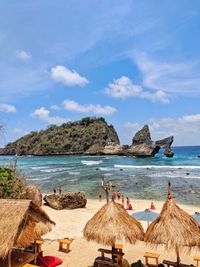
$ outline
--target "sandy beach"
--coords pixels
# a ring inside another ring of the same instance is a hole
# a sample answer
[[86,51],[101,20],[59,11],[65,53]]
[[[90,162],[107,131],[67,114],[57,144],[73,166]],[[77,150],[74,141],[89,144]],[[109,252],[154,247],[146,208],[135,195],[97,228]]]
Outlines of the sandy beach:
[[[43,208],[48,214],[53,221],[55,221],[56,225],[49,234],[43,237],[45,241],[42,247],[44,255],[53,255],[63,259],[63,264],[59,266],[67,267],[85,267],[92,266],[95,258],[100,255],[97,250],[101,247],[105,248],[105,247],[94,242],[87,242],[83,237],[82,231],[87,221],[99,210],[101,206],[105,204],[105,200],[101,201],[88,199],[86,208],[70,210],[59,210],[61,211],[54,210],[47,206],[43,206]],[[163,259],[176,260],[176,256],[174,251],[167,251],[164,247],[160,246],[156,248],[148,246],[143,242],[137,242],[134,246],[123,242],[123,251],[125,254],[124,258],[126,258],[130,264],[140,259],[141,259],[144,264],[144,258],[143,256],[145,252],[156,252],[160,254],[159,261],[160,263]],[[151,200],[138,200],[130,199],[133,206],[133,211],[127,211],[131,214],[136,211],[142,211],[150,207]],[[70,247],[71,251],[69,253],[59,252],[57,239],[61,238],[69,238],[73,239],[72,243]],[[200,254],[200,250],[192,250],[189,255],[184,252],[181,252],[181,260],[183,263],[194,264],[193,256]],[[194,206],[184,205],[178,205],[190,214],[192,214],[200,209]],[[162,209],[163,202],[154,201],[157,213]],[[147,227],[147,222],[141,222],[145,231]]]

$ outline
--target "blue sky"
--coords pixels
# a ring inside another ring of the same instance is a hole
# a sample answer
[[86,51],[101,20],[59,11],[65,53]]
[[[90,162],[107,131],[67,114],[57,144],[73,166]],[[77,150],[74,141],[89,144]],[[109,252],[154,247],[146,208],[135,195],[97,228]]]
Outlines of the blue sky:
[[160,139],[171,135],[175,136],[175,145],[199,145],[200,115],[200,2],[196,0],[191,1],[181,0],[174,1],[170,0],[137,0],[133,1],[104,0],[100,1],[94,0],[76,1],[54,0],[50,1],[32,0],[11,1],[1,0],[0,7],[0,122],[4,127],[4,131],[1,136],[0,147],[33,130],[45,129],[49,124],[60,124],[66,121],[80,119],[86,116],[104,116],[109,123],[114,125],[123,144],[129,144],[134,133],[146,123],[150,126],[153,140]]

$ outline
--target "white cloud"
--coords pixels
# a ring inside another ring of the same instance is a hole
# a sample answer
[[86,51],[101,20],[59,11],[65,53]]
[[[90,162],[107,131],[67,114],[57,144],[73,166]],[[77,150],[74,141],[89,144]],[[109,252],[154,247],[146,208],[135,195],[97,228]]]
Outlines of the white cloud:
[[16,52],[16,57],[21,60],[25,62],[28,62],[31,58],[32,57],[30,53],[26,51],[22,50]]
[[61,108],[57,105],[52,105],[50,108],[54,110],[59,110]]
[[160,61],[150,58],[145,53],[135,52],[133,58],[138,68],[141,72],[143,81],[143,86],[150,88],[154,90],[160,90],[166,92],[172,92],[172,93],[185,95],[190,94],[199,94],[200,92],[199,88],[200,84],[200,75],[199,70],[200,66],[200,62],[174,62]]
[[105,93],[112,96],[112,97],[119,98],[125,98],[137,96],[142,92],[142,88],[140,86],[133,84],[133,83],[128,77],[124,76],[121,77],[117,79],[114,79],[112,83],[109,83],[108,87],[106,88],[105,89]]
[[140,96],[141,98],[145,98],[151,100],[153,102],[158,102],[166,104],[171,102],[170,98],[169,97],[164,91],[159,90],[155,92],[147,92],[147,91],[145,92],[143,91]]
[[64,66],[59,66],[59,65],[57,66],[52,68],[51,71],[51,77],[55,80],[62,83],[63,84],[67,86],[81,86],[81,87],[85,86],[89,82],[86,78],[82,76],[78,73],[76,71],[72,70],[69,69]]
[[124,76],[121,77],[113,80],[113,82],[109,84],[107,88],[105,88],[104,92],[109,95],[116,98],[121,98],[123,99],[131,97],[145,98],[153,102],[168,103],[170,103],[170,99],[168,95],[164,92],[160,90],[156,91],[157,92],[146,91],[139,85],[135,85],[128,77]]
[[175,139],[174,140],[174,144],[181,145],[195,145],[199,144],[200,120],[200,114],[195,114],[193,115],[185,115],[181,117],[175,118],[164,118],[157,120],[158,119],[153,119],[149,120],[150,129],[152,130],[152,135],[154,138],[154,140],[163,138],[172,135],[174,135]]
[[196,123],[200,122],[200,114],[195,114],[193,115],[187,115],[182,117],[182,120],[186,122],[193,123],[194,123],[198,122]]
[[152,140],[156,141],[172,135],[174,136],[174,140],[173,145],[199,145],[200,119],[200,114],[196,114],[192,115],[184,115],[176,118],[172,118],[168,117],[159,119],[153,118],[147,120],[144,124],[136,122],[128,122],[124,123],[125,130],[122,130],[121,135],[123,143],[130,143],[133,135],[147,123],[150,129]]
[[40,107],[42,108],[37,109],[31,114],[32,116],[40,119],[41,120],[46,122],[50,124],[61,124],[67,122],[68,120],[64,119],[66,118],[58,117],[59,116],[52,117],[50,116],[50,112],[46,109],[44,107]]
[[0,111],[3,112],[9,113],[10,112],[16,112],[16,109],[14,105],[7,104],[1,103],[0,103]]
[[64,108],[71,111],[83,113],[91,113],[97,115],[112,115],[115,111],[116,113],[117,109],[113,107],[109,106],[102,106],[98,104],[93,104],[83,105],[76,102],[72,100],[68,100],[68,99],[63,102],[63,104]]

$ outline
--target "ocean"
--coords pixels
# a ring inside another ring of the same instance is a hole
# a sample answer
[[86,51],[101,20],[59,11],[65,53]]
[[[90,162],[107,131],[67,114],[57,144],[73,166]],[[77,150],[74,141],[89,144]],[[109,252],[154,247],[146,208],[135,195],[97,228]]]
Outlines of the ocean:
[[[200,146],[195,146],[191,147],[174,147],[175,156],[172,158],[166,158],[163,154],[162,150],[155,157],[149,158],[139,158],[119,156],[36,156],[22,156],[18,159],[17,168],[25,178],[27,183],[37,185],[43,193],[48,193],[53,192],[53,187],[57,187],[61,186],[63,191],[85,191],[88,198],[98,198],[98,193],[100,189],[102,177],[111,182],[115,185],[115,190],[120,191],[126,196],[139,199],[146,199],[163,200],[166,198],[168,181],[171,181],[174,194],[179,203],[195,205],[200,207],[200,158],[196,157],[200,154]],[[13,164],[14,160],[14,156],[0,156],[0,166],[9,166]]]

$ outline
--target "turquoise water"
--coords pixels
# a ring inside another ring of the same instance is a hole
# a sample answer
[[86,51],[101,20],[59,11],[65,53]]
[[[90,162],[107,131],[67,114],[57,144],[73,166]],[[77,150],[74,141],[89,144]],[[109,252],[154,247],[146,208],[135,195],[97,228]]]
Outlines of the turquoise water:
[[[120,190],[124,195],[134,198],[138,198],[162,200],[166,197],[168,180],[172,183],[174,193],[178,201],[185,204],[192,204],[200,207],[200,159],[196,156],[200,154],[200,147],[177,147],[173,149],[175,153],[174,158],[167,158],[161,153],[152,158],[139,158],[115,156],[69,156],[27,157],[23,156],[19,158],[17,165],[20,172],[25,176],[28,183],[37,185],[45,193],[52,192],[53,187],[61,186],[64,191],[85,191],[88,198],[97,198],[101,182],[101,177],[113,182],[116,186],[116,190]],[[0,156],[0,166],[7,166],[13,163],[13,157],[9,156]]]

